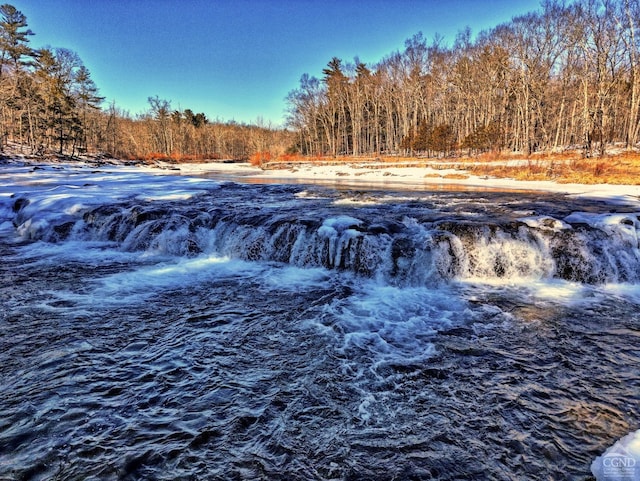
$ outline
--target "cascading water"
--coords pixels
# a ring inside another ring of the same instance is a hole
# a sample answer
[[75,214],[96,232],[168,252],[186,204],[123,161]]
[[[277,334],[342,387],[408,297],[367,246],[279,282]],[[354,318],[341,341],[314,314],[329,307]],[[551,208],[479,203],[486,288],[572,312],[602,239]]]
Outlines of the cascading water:
[[[303,267],[320,267],[348,271],[380,279],[384,282],[420,285],[430,281],[476,278],[539,279],[557,278],[584,283],[637,282],[640,271],[639,213],[593,214],[573,213],[562,220],[546,215],[502,219],[498,218],[440,220],[430,207],[403,212],[396,204],[397,213],[387,213],[385,205],[353,210],[352,215],[335,215],[325,203],[309,206],[300,218],[297,206],[254,207],[221,210],[215,202],[222,193],[221,189],[209,194],[200,194],[186,201],[161,202],[136,200],[125,203],[84,209],[49,220],[41,219],[37,204],[32,207],[28,197],[19,197],[13,204],[17,231],[24,239],[57,242],[68,240],[115,242],[126,251],[150,251],[179,256],[211,254],[252,261],[276,261]],[[233,196],[234,186],[228,186]]]
[[640,357],[640,247],[640,204],[617,204],[553,194],[482,192],[413,192],[339,190],[309,186],[255,185],[138,172],[133,169],[39,168],[10,164],[0,176],[1,333],[0,352],[0,479],[586,479],[592,461],[617,439],[638,428],[639,381],[635,373]]

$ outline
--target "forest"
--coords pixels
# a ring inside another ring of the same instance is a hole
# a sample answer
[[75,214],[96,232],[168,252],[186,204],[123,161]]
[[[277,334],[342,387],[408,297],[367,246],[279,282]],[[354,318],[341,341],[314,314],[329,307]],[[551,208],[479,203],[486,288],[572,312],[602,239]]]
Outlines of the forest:
[[121,109],[113,102],[105,106],[89,70],[75,52],[65,48],[32,48],[30,40],[35,34],[29,29],[26,15],[8,3],[0,6],[0,149],[4,150],[8,143],[13,142],[26,154],[76,156],[89,153],[124,159],[165,160],[248,159],[252,153],[265,151],[282,152],[292,143],[290,133],[284,129],[276,129],[259,120],[253,126],[234,122],[210,121],[204,113],[195,113],[192,109],[174,110],[169,100],[153,97],[148,98],[149,107],[146,112],[133,116]]
[[89,70],[75,52],[65,48],[32,48],[27,16],[10,4],[0,5],[0,149],[13,142],[30,155],[59,154],[74,156],[90,153],[126,159],[168,159],[177,160],[229,159],[263,161],[292,156],[394,156],[443,157],[505,151],[523,153],[579,150],[585,157],[602,156],[610,146],[637,147],[640,132],[640,41],[635,27],[640,18],[640,0],[577,0],[571,3],[546,0],[539,9],[473,36],[470,29],[462,30],[450,46],[438,34],[428,41],[420,31],[406,41],[403,49],[392,52],[374,64],[331,58],[319,78],[305,73],[285,100],[288,114],[286,127],[274,127],[259,121],[252,125],[209,120],[204,113],[172,108],[171,101],[150,96],[148,110],[134,116],[102,98]]
[[580,0],[570,3],[548,0],[536,11],[520,16],[473,37],[469,29],[461,31],[450,47],[438,35],[428,42],[421,32],[406,40],[404,50],[393,52],[371,66],[360,61],[346,62],[338,58],[331,59],[319,78],[303,74],[298,88],[288,95],[290,128],[297,133],[296,149],[305,154],[360,155],[393,154],[443,156],[505,150],[525,153],[579,149],[587,156],[604,155],[607,146],[621,144],[628,148],[636,147],[639,139],[640,77],[640,45],[636,25],[640,19],[640,2],[636,0]]

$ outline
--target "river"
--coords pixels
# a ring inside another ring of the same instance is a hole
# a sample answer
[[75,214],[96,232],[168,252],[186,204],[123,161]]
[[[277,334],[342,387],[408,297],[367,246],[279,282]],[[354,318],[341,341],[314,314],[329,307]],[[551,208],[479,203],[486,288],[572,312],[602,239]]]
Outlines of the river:
[[590,464],[619,438],[640,428],[640,287],[640,204],[532,192],[405,190],[232,182],[224,179],[155,174],[131,168],[10,163],[0,165],[0,479],[114,480],[118,479],[311,480],[508,480],[591,479]]

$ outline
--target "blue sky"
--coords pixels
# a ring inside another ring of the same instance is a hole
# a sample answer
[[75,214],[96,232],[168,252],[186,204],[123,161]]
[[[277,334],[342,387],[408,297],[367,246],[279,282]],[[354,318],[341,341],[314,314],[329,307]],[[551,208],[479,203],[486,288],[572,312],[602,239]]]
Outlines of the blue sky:
[[33,47],[51,46],[68,48],[78,53],[105,97],[133,115],[148,110],[147,97],[156,96],[171,101],[172,107],[203,112],[211,119],[252,123],[260,118],[275,125],[283,124],[286,94],[296,87],[303,72],[318,76],[333,55],[351,62],[355,56],[368,63],[375,63],[391,52],[403,49],[404,41],[420,31],[430,41],[437,32],[450,45],[458,32],[468,26],[474,34],[510,20],[514,16],[540,9],[538,0],[261,0],[17,0],[10,3],[23,12],[35,34],[30,40]]

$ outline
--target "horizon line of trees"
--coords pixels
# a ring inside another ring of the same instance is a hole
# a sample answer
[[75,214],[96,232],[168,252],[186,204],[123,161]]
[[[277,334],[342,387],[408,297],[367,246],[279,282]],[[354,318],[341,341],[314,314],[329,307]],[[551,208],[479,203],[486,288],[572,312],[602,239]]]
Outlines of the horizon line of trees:
[[90,152],[126,159],[248,159],[253,153],[267,151],[283,153],[291,142],[291,132],[273,128],[260,119],[250,125],[234,122],[210,121],[204,113],[196,113],[190,109],[172,109],[171,102],[157,96],[148,98],[149,110],[134,117],[116,106],[114,102],[103,108],[104,100],[89,71],[75,52],[65,48],[30,48],[30,38],[35,34],[28,28],[27,17],[12,5],[3,3],[0,7],[0,153],[9,142],[15,142],[32,154],[58,153],[74,156]]
[[637,26],[640,21],[640,0],[578,0],[568,3],[556,0],[545,0],[539,11],[531,12],[478,34],[474,41],[468,28],[460,33],[450,48],[437,35],[429,44],[420,32],[405,42],[404,50],[394,52],[370,66],[357,59],[346,63],[335,56],[328,62],[321,79],[305,74],[301,78],[299,87],[288,94],[289,125],[296,133],[296,149],[303,154],[355,155],[406,154],[434,156],[447,155],[463,150],[471,154],[505,149],[527,153],[580,148],[586,156],[605,153],[607,146],[619,143],[630,149],[636,147],[640,138],[640,37]]

